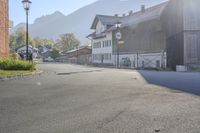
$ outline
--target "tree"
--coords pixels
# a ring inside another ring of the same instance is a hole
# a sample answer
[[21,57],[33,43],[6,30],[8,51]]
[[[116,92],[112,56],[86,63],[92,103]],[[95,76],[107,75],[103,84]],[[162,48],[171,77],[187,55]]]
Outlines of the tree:
[[89,40],[85,41],[84,46],[91,46],[91,41],[87,41]]
[[11,33],[13,34],[10,34],[9,41],[9,46],[11,50],[15,50],[16,48],[16,38],[15,34]]
[[34,47],[37,47],[41,45],[42,43],[41,44],[41,39],[37,37],[38,38],[34,38],[33,41],[32,39]]
[[[25,32],[24,28],[19,28],[15,31],[16,43],[16,47],[23,46],[21,45],[26,45],[26,30]],[[28,38],[30,39],[28,40],[30,45],[32,43],[31,40],[30,34]]]
[[52,51],[52,58],[55,59],[60,56],[60,50],[56,49],[58,48],[53,48]]
[[34,46],[38,48],[38,46],[44,45],[48,45],[53,46],[55,42],[53,41],[55,40],[45,39],[41,39],[37,37],[38,38],[34,38],[33,41]]
[[80,41],[77,39],[73,33],[69,33],[61,35],[59,39],[57,40],[56,47],[63,50],[64,51],[72,50],[73,49],[79,46],[80,45]]
[[25,28],[18,28],[15,33],[16,37],[16,43],[17,47],[22,46],[20,45],[25,45],[26,43],[26,33],[24,29]]

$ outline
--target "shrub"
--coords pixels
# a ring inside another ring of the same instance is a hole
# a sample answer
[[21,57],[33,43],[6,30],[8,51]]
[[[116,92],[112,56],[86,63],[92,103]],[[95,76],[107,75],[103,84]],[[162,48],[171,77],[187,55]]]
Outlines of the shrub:
[[9,58],[15,60],[19,60],[20,58],[20,57],[17,53],[13,52],[11,52],[9,56]]
[[3,70],[35,70],[35,63],[34,63],[27,61],[20,60],[16,59],[17,60],[13,59],[1,58],[0,61],[0,69]]

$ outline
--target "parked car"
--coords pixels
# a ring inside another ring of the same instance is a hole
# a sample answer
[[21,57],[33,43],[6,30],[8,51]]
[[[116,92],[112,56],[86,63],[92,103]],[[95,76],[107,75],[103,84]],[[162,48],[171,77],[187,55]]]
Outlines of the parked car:
[[53,62],[55,60],[51,57],[46,57],[48,58],[44,58],[43,61],[46,62]]

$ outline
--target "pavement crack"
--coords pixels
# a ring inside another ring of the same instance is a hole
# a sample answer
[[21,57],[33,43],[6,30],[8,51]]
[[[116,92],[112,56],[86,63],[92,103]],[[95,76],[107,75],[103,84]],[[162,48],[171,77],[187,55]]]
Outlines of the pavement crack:
[[98,125],[97,130],[100,129],[101,129],[105,126],[114,121],[121,115],[125,112],[126,109],[124,109],[118,112],[113,116],[105,119],[100,123],[102,124],[99,124],[99,127]]

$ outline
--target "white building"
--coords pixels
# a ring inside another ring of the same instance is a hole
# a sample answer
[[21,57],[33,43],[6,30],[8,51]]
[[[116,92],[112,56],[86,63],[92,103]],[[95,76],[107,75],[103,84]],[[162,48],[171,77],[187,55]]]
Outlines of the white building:
[[92,37],[92,63],[95,64],[101,64],[114,65],[115,56],[113,54],[113,45],[112,40],[113,38],[112,31],[108,31],[108,29],[112,27],[118,21],[118,17],[112,16],[97,15],[92,25],[91,29],[95,30],[96,31],[87,37]]
[[[95,30],[95,32],[89,35],[92,41],[92,63],[95,64],[111,65],[115,66],[117,63],[117,47],[119,47],[119,66],[125,66],[135,68],[155,68],[166,67],[167,63],[166,51],[166,43],[165,34],[161,26],[160,28],[161,23],[159,19],[163,10],[168,3],[162,3],[162,4],[151,7],[147,9],[142,5],[141,11],[135,12],[137,13],[130,12],[129,15],[125,16],[124,15],[120,17],[117,15],[113,16],[97,15],[96,16],[92,24],[91,29]],[[122,38],[123,39],[119,40],[124,42],[124,44],[118,45],[115,35],[117,31],[115,25],[118,21],[122,24],[120,30],[122,34]]]

